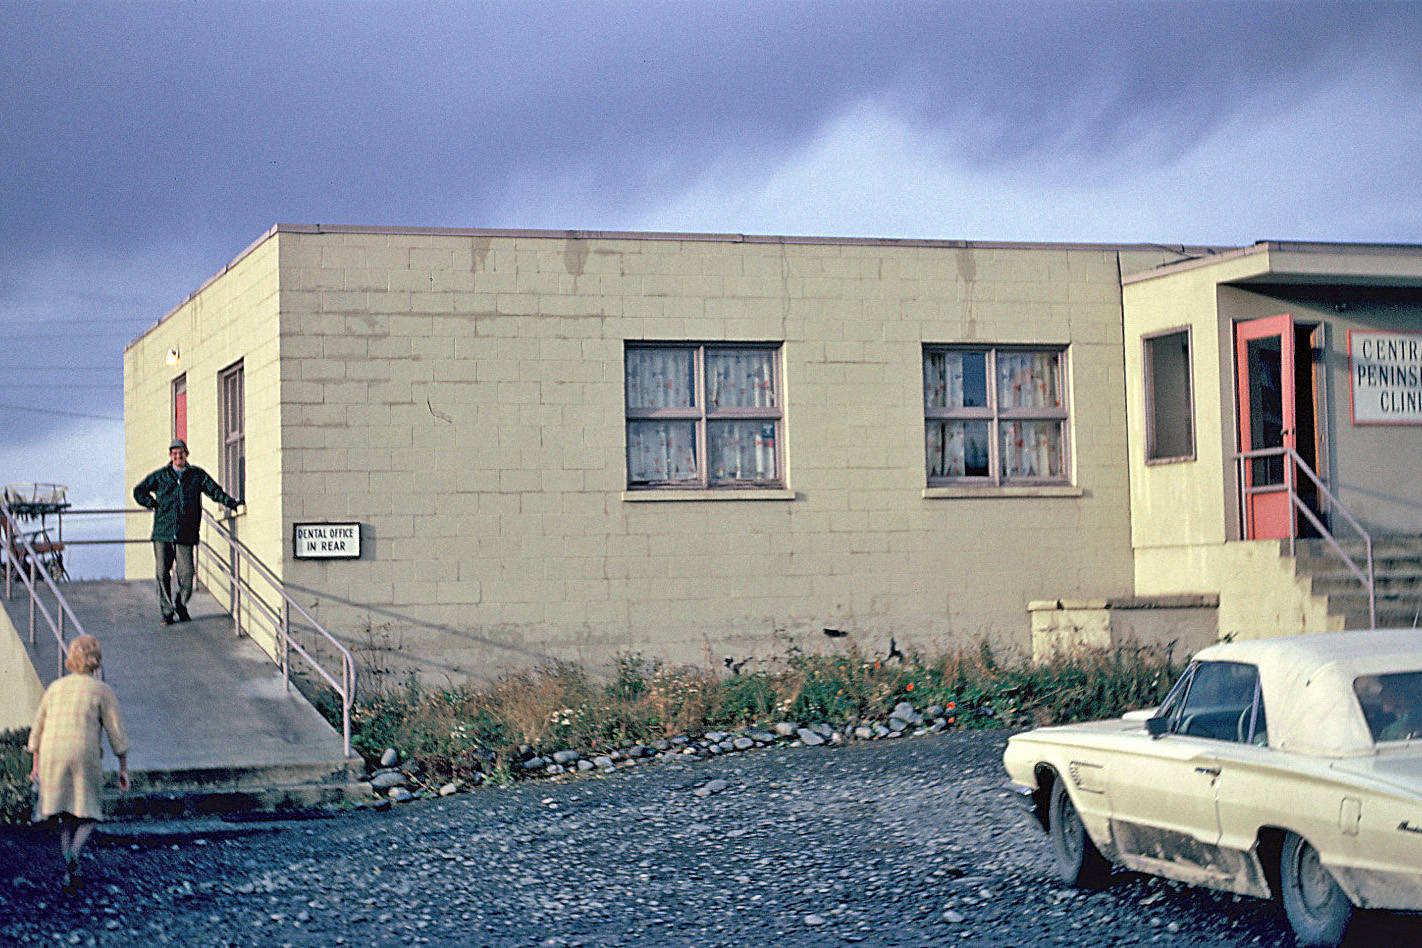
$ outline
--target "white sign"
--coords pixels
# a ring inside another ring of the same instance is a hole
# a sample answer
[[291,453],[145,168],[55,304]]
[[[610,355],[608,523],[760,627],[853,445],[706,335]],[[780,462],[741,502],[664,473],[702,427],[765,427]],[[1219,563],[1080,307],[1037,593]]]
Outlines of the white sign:
[[296,559],[317,558],[355,559],[360,557],[360,523],[297,523],[293,525],[294,555]]
[[1422,333],[1348,330],[1350,383],[1354,424],[1411,425],[1422,424]]

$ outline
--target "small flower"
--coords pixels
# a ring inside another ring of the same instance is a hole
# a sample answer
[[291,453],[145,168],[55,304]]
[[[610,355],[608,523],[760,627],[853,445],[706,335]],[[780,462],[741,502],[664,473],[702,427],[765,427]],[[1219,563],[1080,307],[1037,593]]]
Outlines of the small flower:
[[906,687],[906,691],[910,691],[911,692],[914,688],[914,684],[912,683],[908,683]]
[[947,723],[950,725],[956,725],[956,717],[950,717]]
[[955,702],[950,700],[946,706],[948,711],[955,710]]

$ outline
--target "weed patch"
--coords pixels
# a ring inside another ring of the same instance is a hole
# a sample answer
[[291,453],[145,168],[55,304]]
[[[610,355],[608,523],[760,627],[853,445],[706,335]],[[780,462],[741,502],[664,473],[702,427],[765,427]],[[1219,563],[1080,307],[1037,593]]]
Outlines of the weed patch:
[[[885,718],[904,700],[921,710],[937,705],[950,728],[986,728],[1054,723],[1108,717],[1160,703],[1179,671],[1169,654],[1145,648],[1085,653],[1043,664],[999,663],[986,646],[973,653],[926,657],[912,654],[893,662],[867,658],[852,650],[838,655],[793,653],[773,669],[729,675],[669,667],[631,655],[618,661],[606,679],[597,679],[580,666],[562,662],[508,676],[491,684],[431,688],[408,682],[361,701],[352,713],[353,748],[373,764],[387,747],[396,747],[428,783],[481,774],[490,782],[506,782],[523,773],[518,763],[532,750],[544,755],[567,747],[589,756],[673,736],[768,725],[776,721],[821,722],[844,728]],[[328,693],[317,702],[319,709],[339,728],[339,706]]]
[[30,758],[26,750],[29,728],[0,732],[0,824],[19,824],[29,822],[31,816],[30,787],[29,777],[31,766]]

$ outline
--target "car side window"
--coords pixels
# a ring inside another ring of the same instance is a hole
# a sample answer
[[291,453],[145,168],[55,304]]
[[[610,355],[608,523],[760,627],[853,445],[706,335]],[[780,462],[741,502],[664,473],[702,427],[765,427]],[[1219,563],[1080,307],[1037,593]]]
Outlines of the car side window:
[[1376,742],[1410,740],[1422,738],[1422,671],[1405,672],[1362,676],[1354,680],[1354,689],[1373,737]]
[[1266,743],[1264,712],[1256,666],[1234,662],[1200,662],[1196,667],[1183,700],[1174,730],[1180,734],[1241,743]]

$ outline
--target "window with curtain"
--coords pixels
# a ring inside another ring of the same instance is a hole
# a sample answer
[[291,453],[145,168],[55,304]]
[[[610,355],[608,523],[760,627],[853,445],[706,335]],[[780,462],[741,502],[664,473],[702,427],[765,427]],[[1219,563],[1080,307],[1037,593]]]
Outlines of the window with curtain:
[[1063,381],[1064,350],[989,346],[926,346],[923,354],[926,466],[929,486],[962,483],[1004,484],[1067,482],[1067,413]]
[[674,487],[691,488],[783,486],[780,453],[782,421],[779,378],[779,345],[628,344],[625,353],[626,415],[628,482],[630,488]]

